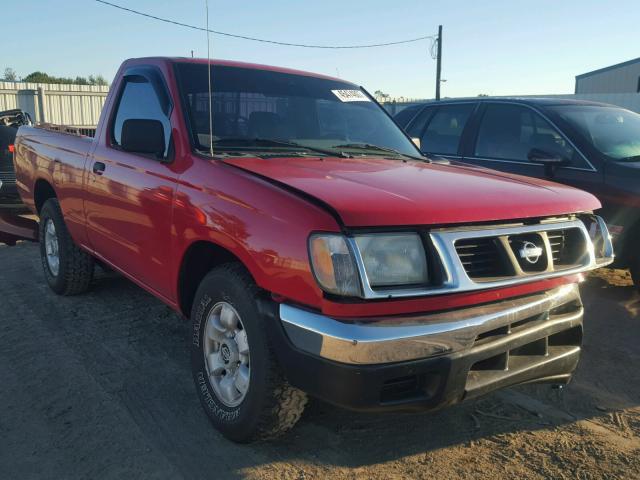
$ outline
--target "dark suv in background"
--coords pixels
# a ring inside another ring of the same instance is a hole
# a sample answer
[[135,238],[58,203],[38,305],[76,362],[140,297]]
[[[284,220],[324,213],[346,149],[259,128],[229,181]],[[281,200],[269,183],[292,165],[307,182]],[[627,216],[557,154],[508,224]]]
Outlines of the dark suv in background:
[[591,102],[554,99],[491,98],[487,99],[465,99],[435,102],[410,107],[396,114],[395,120],[412,137],[420,140],[420,147],[424,154],[533,177],[547,178],[583,189],[596,195],[603,204],[602,213],[608,223],[616,245],[617,266],[630,268],[636,285],[640,286],[640,146],[640,115],[616,106]]

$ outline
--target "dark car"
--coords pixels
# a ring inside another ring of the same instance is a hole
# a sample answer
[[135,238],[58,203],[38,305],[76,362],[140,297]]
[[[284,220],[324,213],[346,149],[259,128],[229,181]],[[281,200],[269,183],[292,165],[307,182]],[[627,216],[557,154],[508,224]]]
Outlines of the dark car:
[[19,109],[13,109],[0,112],[0,213],[9,211],[19,213],[27,211],[26,205],[23,205],[16,188],[16,180],[13,162],[13,148],[18,128],[23,125],[31,125],[32,123],[29,114]]
[[604,207],[602,211],[615,241],[618,267],[630,267],[635,284],[640,286],[640,257],[637,248],[640,243],[640,115],[622,108],[606,104],[582,101],[554,99],[491,98],[487,99],[465,99],[428,103],[419,108],[399,112],[394,119],[411,137],[419,139],[421,149],[425,154],[533,177],[547,178],[586,190],[598,196]]

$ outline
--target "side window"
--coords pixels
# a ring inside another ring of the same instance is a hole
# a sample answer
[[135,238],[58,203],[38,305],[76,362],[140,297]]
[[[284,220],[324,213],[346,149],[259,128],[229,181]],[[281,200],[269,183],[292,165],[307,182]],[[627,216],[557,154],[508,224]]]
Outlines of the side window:
[[453,155],[457,154],[461,137],[465,126],[476,104],[466,103],[453,105],[441,106],[433,116],[421,138],[421,149],[426,152],[437,154],[448,154]]
[[528,108],[517,105],[505,104],[489,104],[486,109],[479,128],[475,151],[475,156],[480,157],[528,162],[528,153],[534,148],[571,160],[575,163],[580,161],[574,150],[567,141],[553,126],[537,113]]
[[422,110],[413,121],[407,130],[408,135],[413,138],[418,138],[420,137],[425,126],[433,114],[437,107],[427,107]]
[[422,106],[420,105],[415,105],[404,108],[400,111],[394,115],[394,119],[401,128],[406,129],[407,126],[421,110]]
[[121,141],[122,133],[122,127],[125,120],[132,119],[158,120],[163,124],[165,139],[165,157],[167,153],[170,140],[171,128],[170,121],[162,110],[160,102],[152,86],[149,82],[141,80],[128,80],[125,84],[121,94],[114,121],[112,131],[112,144],[119,146]]

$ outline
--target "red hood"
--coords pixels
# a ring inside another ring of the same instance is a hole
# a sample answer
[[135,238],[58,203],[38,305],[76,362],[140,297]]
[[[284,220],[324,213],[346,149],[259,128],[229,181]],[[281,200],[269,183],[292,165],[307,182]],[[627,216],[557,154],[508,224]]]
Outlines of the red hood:
[[601,206],[598,200],[590,194],[574,188],[542,180],[498,172],[468,165],[429,164],[416,161],[405,162],[378,158],[269,158],[238,157],[223,160],[229,164],[287,185],[319,199],[337,211],[346,226],[387,226],[467,223],[540,217],[595,210]]

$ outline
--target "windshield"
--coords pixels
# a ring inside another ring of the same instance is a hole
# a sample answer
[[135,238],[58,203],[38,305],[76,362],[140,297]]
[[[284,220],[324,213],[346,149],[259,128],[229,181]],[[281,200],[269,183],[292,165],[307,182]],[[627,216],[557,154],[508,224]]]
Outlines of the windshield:
[[[418,150],[387,115],[365,92],[351,84],[335,80],[256,69],[224,66],[212,66],[213,137],[215,151],[244,150],[277,151],[300,151],[306,147],[315,153],[326,151],[340,153],[378,155],[389,155],[391,150],[406,155],[419,156]],[[183,100],[190,122],[193,138],[197,148],[205,151],[209,151],[209,104],[206,64],[177,63]]]
[[622,108],[584,105],[561,106],[549,107],[575,128],[599,151],[614,160],[623,160],[636,161],[640,160],[640,115]]

